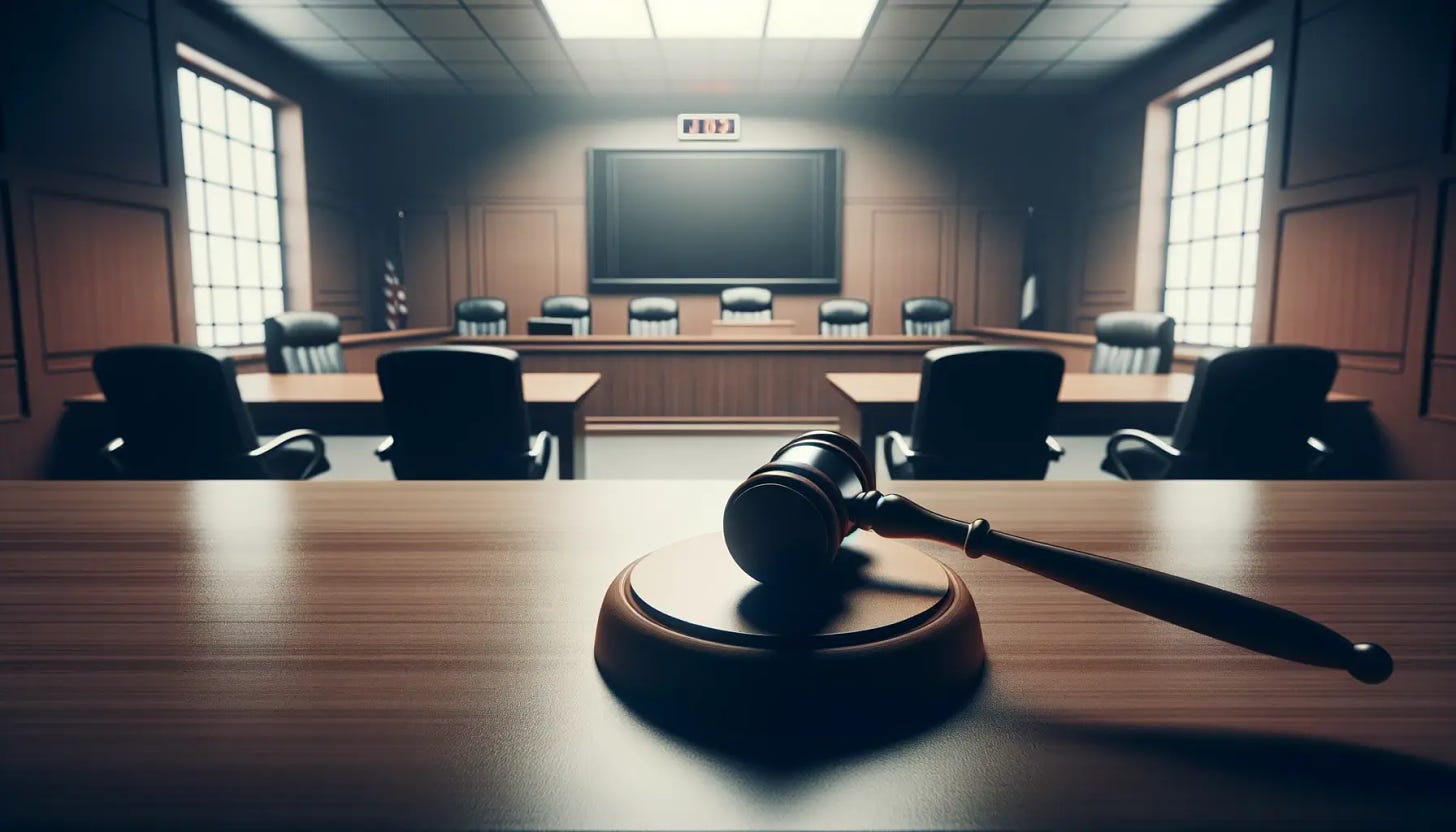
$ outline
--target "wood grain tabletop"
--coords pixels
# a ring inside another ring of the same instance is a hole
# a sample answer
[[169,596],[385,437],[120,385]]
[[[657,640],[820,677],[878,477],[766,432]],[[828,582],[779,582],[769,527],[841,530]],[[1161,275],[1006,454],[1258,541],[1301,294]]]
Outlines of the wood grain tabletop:
[[[1193,375],[1185,373],[1145,374],[1115,374],[1065,373],[1059,394],[1059,402],[1065,404],[1136,403],[1153,402],[1181,404],[1186,401],[1192,388]],[[914,403],[919,395],[920,373],[828,373],[828,382],[843,395],[857,403]],[[1368,399],[1338,392],[1331,392],[1327,401],[1340,403],[1351,402],[1368,403]]]
[[1143,564],[1291,607],[1359,640],[1380,641],[1396,658],[1393,679],[1367,687],[1341,673],[1282,662],[1200,637],[991,561],[923,545],[967,580],[980,611],[990,661],[980,693],[944,720],[905,736],[864,739],[864,722],[833,726],[837,742],[708,743],[668,731],[628,709],[604,686],[591,660],[595,619],[606,586],[626,564],[652,549],[717,527],[731,481],[522,483],[331,482],[0,483],[0,827],[275,826],[552,829],[1242,827],[1453,827],[1456,809],[1456,484],[1427,482],[905,483],[902,492],[945,514],[986,517],[1000,529]]
[[[383,401],[376,373],[289,374],[243,373],[237,376],[239,391],[245,403],[252,404],[378,403]],[[528,403],[575,403],[588,394],[601,380],[600,373],[522,373],[523,394]],[[104,397],[100,393],[77,397],[73,401],[104,401]]]

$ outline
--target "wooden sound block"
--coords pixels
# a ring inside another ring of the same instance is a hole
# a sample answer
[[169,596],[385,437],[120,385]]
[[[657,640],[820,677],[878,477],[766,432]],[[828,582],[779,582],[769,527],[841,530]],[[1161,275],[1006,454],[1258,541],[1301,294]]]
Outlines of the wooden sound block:
[[727,552],[720,532],[689,538],[649,554],[626,567],[607,590],[598,621],[594,656],[605,681],[625,702],[649,716],[733,724],[798,722],[854,714],[915,718],[964,700],[978,685],[986,657],[973,598],[960,578],[934,559],[910,547],[858,531],[845,539],[830,575],[820,588],[789,591],[766,588],[740,570]]

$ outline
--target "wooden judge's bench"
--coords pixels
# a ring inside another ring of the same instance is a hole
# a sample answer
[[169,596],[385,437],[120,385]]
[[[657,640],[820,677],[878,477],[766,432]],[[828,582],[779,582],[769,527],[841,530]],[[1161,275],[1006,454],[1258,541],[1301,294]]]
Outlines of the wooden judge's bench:
[[459,337],[447,339],[451,343],[470,343],[505,347],[519,352],[525,372],[594,372],[602,375],[601,383],[584,404],[586,417],[598,420],[627,419],[641,423],[703,419],[743,421],[768,420],[832,420],[840,406],[825,374],[837,372],[918,372],[925,352],[940,347],[982,343],[980,337],[959,335],[944,337],[874,336],[854,339],[782,334],[774,331],[792,320],[755,323],[716,321],[709,336],[638,337],[617,335]]

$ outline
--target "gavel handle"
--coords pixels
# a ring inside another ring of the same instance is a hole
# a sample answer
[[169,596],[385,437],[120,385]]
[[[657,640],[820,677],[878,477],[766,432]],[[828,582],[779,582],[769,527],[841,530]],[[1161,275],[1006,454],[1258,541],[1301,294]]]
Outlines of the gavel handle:
[[850,515],[857,525],[887,537],[910,537],[932,539],[962,548],[972,558],[986,555],[1104,599],[1202,634],[1266,654],[1316,666],[1344,669],[1361,682],[1378,685],[1391,675],[1394,662],[1385,650],[1374,643],[1353,643],[1337,632],[1297,613],[1211,586],[1128,563],[994,531],[983,518],[969,524],[932,512],[905,498],[871,491],[850,500]]

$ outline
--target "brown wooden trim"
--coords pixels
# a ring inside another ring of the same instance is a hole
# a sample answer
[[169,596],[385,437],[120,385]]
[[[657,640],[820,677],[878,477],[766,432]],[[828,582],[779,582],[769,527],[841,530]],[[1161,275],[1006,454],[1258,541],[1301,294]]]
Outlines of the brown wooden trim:
[[817,336],[735,337],[675,336],[654,338],[616,335],[570,336],[509,336],[453,336],[444,339],[447,344],[475,344],[510,348],[525,353],[644,353],[648,354],[675,353],[732,353],[759,352],[800,354],[816,352],[872,354],[916,354],[940,347],[979,344],[982,340],[969,336],[952,336],[937,338],[898,336],[873,336],[866,338],[825,338]]
[[586,420],[587,430],[592,433],[669,435],[674,434],[708,434],[795,433],[813,429],[838,429],[838,419],[832,416],[782,417],[620,417],[590,417]]
[[[418,328],[410,329],[344,334],[338,339],[344,348],[358,347],[399,342],[410,342],[419,340],[444,339],[451,334],[452,330],[445,328]],[[229,352],[230,357],[236,362],[262,360],[266,357],[262,347],[250,347]]]

